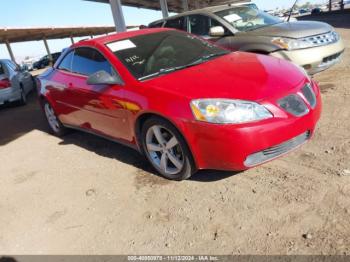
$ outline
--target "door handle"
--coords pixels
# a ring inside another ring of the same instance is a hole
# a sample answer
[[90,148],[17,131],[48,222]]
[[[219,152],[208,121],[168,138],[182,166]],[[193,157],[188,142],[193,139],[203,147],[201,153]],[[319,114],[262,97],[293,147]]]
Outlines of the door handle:
[[71,88],[73,87],[73,84],[72,83],[68,83],[68,87]]

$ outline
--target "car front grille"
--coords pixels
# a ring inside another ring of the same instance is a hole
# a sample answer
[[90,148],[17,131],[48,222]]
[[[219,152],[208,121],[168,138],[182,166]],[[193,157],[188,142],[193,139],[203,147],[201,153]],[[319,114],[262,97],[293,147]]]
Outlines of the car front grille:
[[306,115],[309,111],[309,109],[306,104],[300,96],[296,94],[291,94],[278,101],[278,105],[286,111],[292,115],[300,117]]
[[307,141],[308,141],[311,136],[311,133],[312,132],[308,131],[283,143],[266,149],[248,156],[244,163],[245,167],[252,167],[257,165],[268,161],[287,153],[301,145]]
[[308,37],[302,39],[302,41],[305,41],[313,44],[314,47],[332,44],[337,42],[340,38],[337,32],[333,31],[326,33]]
[[309,83],[305,85],[301,90],[302,93],[310,105],[312,109],[314,109],[316,105],[317,102],[315,93],[314,92],[310,83]]
[[310,111],[309,107],[307,106],[307,102],[313,110],[316,107],[317,101],[316,95],[311,84],[312,83],[307,83],[301,88],[300,93],[296,94],[292,94],[285,97],[277,101],[277,104],[283,109],[287,112],[295,116],[300,117],[305,115],[309,113]]

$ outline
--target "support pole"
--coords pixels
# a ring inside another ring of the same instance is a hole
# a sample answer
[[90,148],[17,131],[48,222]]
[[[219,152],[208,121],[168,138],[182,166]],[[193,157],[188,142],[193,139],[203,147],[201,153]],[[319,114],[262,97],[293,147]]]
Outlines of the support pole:
[[193,3],[195,4],[195,9],[200,9],[201,7],[198,1],[197,0]]
[[6,39],[5,43],[7,47],[8,51],[9,54],[12,61],[16,63],[14,55],[9,41],[7,40]]
[[70,39],[72,44],[75,44],[73,36],[71,36]]
[[46,38],[44,37],[43,39],[46,50],[50,60],[52,63],[53,60],[49,47],[48,43]]
[[333,11],[332,10],[332,0],[329,0],[329,12]]
[[126,30],[126,26],[122,8],[121,1],[119,0],[109,0],[115,24],[116,30],[118,32],[125,32]]
[[188,0],[182,0],[182,3],[184,12],[189,11],[189,7]]
[[160,5],[163,17],[164,18],[170,17],[169,16],[168,8],[167,4],[167,0],[160,0]]

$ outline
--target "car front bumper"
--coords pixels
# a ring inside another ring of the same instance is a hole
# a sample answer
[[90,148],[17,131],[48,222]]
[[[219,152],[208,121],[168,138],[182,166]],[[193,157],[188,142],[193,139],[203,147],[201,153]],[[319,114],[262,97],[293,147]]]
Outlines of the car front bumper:
[[20,90],[15,90],[14,88],[10,87],[5,89],[0,89],[0,105],[5,103],[6,102],[11,102],[19,100],[21,97],[21,95]]
[[340,61],[345,48],[343,43],[341,39],[339,41],[333,44],[318,47],[296,50],[291,51],[283,50],[271,53],[272,56],[282,59],[285,59],[293,62],[305,68],[311,76],[312,75],[318,73],[327,69],[336,64]]
[[185,133],[196,163],[198,169],[233,170],[238,171],[245,170],[269,161],[285,154],[305,143],[312,137],[321,114],[322,104],[318,86],[314,82],[314,87],[316,90],[317,104],[315,108],[310,110],[308,114],[301,117],[296,117],[286,114],[278,115],[273,118],[254,123],[235,125],[226,125],[212,124],[196,121],[187,123]]

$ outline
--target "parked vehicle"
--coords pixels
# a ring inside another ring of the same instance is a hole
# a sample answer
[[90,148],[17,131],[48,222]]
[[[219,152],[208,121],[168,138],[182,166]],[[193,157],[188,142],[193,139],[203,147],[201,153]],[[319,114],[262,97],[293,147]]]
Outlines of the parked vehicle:
[[150,28],[159,27],[164,27],[173,28],[190,32],[216,43],[221,46],[235,51],[238,50],[266,54],[279,58],[291,61],[305,68],[309,74],[314,74],[327,69],[338,62],[344,50],[344,46],[340,37],[333,27],[325,23],[308,21],[284,22],[280,19],[258,10],[245,5],[225,5],[196,10],[179,14],[179,15],[156,21],[149,25]]
[[50,63],[53,64],[56,62],[61,54],[61,52],[59,52],[51,54],[52,58],[52,62],[50,59],[48,55],[47,55],[43,57],[38,61],[33,64],[33,68],[37,69],[41,69],[46,67],[50,65]]
[[299,9],[299,13],[297,14],[303,15],[308,14],[310,11],[306,9]]
[[10,60],[0,59],[0,105],[5,104],[3,103],[10,102],[19,101],[22,105],[26,104],[26,97],[29,92],[33,89],[34,85],[34,80],[30,73],[26,71],[22,71],[19,66]]
[[314,8],[313,10],[312,8],[311,14],[315,15],[313,14],[319,14],[323,11],[319,8]]
[[34,62],[33,58],[29,59],[31,58],[27,59],[22,62],[22,66],[23,70],[32,71],[34,69],[33,66]]
[[261,164],[284,154],[308,141],[313,134],[321,112],[321,104],[320,91],[316,83],[311,80],[303,69],[289,62],[267,56],[240,52],[233,53],[187,33],[175,30],[163,29],[148,29],[116,34],[77,43],[67,50],[54,66],[38,77],[38,90],[43,109],[53,133],[61,137],[70,128],[81,130],[123,143],[143,152],[151,164],[159,173],[168,178],[178,180],[186,179],[199,169],[244,170]]

